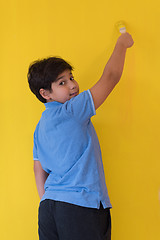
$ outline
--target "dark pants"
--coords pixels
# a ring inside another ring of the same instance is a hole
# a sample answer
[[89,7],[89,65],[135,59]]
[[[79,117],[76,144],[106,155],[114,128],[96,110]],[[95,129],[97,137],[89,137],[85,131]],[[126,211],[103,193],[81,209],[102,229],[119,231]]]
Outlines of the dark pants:
[[42,240],[111,240],[111,227],[110,208],[103,209],[102,203],[100,209],[91,208],[83,207],[71,204],[58,201],[50,200],[45,200],[40,203],[39,212],[39,239]]

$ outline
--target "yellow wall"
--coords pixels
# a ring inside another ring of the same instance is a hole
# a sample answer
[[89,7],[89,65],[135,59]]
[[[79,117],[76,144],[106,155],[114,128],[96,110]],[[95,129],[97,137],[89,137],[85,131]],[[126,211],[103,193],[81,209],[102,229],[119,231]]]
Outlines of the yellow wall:
[[37,212],[39,200],[34,180],[32,154],[32,139],[34,129],[40,117],[44,107],[29,90],[26,76],[29,64],[34,60],[52,55],[60,56],[72,63],[75,68],[74,74],[80,85],[82,90],[86,90],[98,80],[109,57],[119,34],[116,30],[115,23],[120,20],[125,20],[128,31],[133,35],[135,43],[133,48],[128,50],[124,71],[121,81],[102,107],[97,112],[97,116],[93,120],[101,145],[108,189],[113,207],[112,212],[112,240],[119,240],[156,240],[160,239],[160,204],[158,198],[158,191],[160,187],[160,156],[159,152],[160,136],[160,113],[159,109],[160,101],[159,59],[160,53],[159,41],[160,37],[159,23],[160,19],[160,4],[159,0],[148,1],[144,0],[140,1],[114,0],[110,1],[104,0],[95,1],[91,0],[83,0],[79,1],[71,0],[66,1],[44,0],[7,0],[0,4],[0,30],[1,34],[0,41],[0,97],[1,107],[0,130],[1,134],[0,143],[1,147],[0,176],[1,195],[0,200],[0,238],[4,240],[14,239],[19,240],[38,239],[37,230]]

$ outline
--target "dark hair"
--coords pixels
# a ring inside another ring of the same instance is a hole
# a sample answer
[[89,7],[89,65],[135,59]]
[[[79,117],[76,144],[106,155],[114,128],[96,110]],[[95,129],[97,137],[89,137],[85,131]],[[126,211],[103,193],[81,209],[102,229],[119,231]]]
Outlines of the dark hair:
[[31,90],[41,102],[46,103],[46,99],[43,98],[39,92],[40,89],[42,88],[47,90],[51,90],[51,86],[52,82],[56,82],[56,80],[59,74],[68,69],[72,71],[73,69],[73,67],[63,59],[58,57],[50,57],[40,60],[34,61],[29,67],[28,74],[27,74],[29,86]]

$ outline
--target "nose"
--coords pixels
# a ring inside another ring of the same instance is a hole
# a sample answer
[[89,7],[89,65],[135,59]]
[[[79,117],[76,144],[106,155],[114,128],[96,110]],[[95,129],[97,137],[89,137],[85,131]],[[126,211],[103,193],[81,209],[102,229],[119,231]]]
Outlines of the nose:
[[76,84],[72,81],[70,81],[70,89],[75,89],[76,88]]

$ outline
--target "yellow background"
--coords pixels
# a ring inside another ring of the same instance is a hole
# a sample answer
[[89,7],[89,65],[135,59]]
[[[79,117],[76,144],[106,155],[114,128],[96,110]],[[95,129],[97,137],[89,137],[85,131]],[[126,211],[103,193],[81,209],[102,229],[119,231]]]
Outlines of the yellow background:
[[160,103],[160,80],[159,76],[160,38],[160,4],[159,0],[148,1],[144,0],[140,1],[114,0],[110,1],[104,0],[95,1],[91,0],[83,0],[79,1],[71,0],[66,1],[44,0],[7,0],[1,1],[0,12],[0,101],[1,105],[0,130],[1,134],[0,141],[1,150],[0,171],[0,184],[1,188],[0,205],[0,238],[4,240],[14,239],[19,240],[38,239],[37,228],[37,214],[39,199],[34,180],[32,154],[33,132],[44,108],[43,104],[36,99],[29,89],[26,76],[29,64],[36,59],[53,55],[62,57],[71,63],[75,68],[74,75],[80,86],[82,91],[91,87],[100,77],[119,35],[115,27],[115,23],[120,20],[125,21],[128,30],[132,35],[135,42],[134,47],[128,50],[122,79],[106,101],[97,112],[97,116],[93,117],[93,122],[97,131],[101,146],[108,189],[113,208],[111,212],[112,216],[112,240],[160,240],[160,203],[158,199],[160,184],[160,113],[159,109]]

